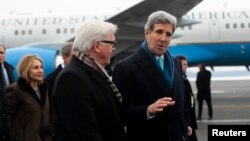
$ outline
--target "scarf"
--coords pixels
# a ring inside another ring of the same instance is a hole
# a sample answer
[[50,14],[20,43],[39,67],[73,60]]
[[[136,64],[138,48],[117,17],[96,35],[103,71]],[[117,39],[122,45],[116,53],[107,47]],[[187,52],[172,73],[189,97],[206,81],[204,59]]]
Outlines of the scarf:
[[167,83],[167,87],[171,89],[173,84],[174,69],[174,65],[173,61],[174,62],[172,57],[169,51],[168,50],[163,54],[164,58],[164,67],[163,72],[162,70],[157,62],[156,58],[155,57],[151,52],[149,49],[146,41],[144,41],[141,46],[154,61],[157,65],[159,68],[163,73],[165,80],[166,78]]
[[121,104],[122,101],[122,97],[119,91],[115,85],[110,78],[107,72],[104,68],[100,67],[101,65],[93,58],[87,53],[85,53],[78,51],[74,51],[74,55],[79,58],[82,62],[93,68],[103,76],[106,80],[108,84],[114,93],[116,98],[118,99]]

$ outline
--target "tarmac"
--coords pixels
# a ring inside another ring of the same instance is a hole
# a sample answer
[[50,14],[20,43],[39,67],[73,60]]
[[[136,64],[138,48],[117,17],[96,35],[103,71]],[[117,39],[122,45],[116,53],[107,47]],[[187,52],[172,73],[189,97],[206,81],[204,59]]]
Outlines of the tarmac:
[[[250,125],[250,80],[222,80],[218,81],[212,81],[211,84],[212,96],[213,118],[212,120],[208,120],[208,112],[206,102],[203,102],[203,107],[202,120],[197,121],[198,123],[198,130],[196,130],[198,139],[198,141],[208,141],[208,125]],[[194,81],[191,81],[191,83],[195,97],[197,92]],[[196,114],[197,116],[198,108],[197,110],[198,104],[196,99]]]

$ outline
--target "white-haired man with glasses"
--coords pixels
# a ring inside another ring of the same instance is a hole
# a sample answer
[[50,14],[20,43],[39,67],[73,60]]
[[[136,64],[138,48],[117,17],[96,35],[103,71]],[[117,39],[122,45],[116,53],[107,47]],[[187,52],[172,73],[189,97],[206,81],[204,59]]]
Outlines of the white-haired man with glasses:
[[121,104],[122,100],[119,92],[111,80],[104,68],[110,63],[110,59],[115,49],[116,41],[115,34],[117,30],[117,26],[108,22],[94,20],[92,21],[86,21],[79,30],[75,38],[73,46],[73,55],[70,62],[60,73],[56,79],[53,94],[53,104],[52,108],[54,131],[57,141],[85,141],[126,141],[126,136],[121,113],[122,113],[122,108]]

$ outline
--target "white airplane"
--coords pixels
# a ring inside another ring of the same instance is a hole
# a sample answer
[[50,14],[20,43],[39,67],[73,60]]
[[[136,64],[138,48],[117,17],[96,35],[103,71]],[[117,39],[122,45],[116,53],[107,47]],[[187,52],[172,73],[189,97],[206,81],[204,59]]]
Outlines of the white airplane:
[[[144,38],[144,34],[143,30],[146,19],[151,12],[158,10],[164,10],[176,16],[178,21],[178,27],[175,33],[170,50],[173,55],[184,55],[188,57],[191,66],[200,63],[205,63],[211,66],[218,66],[243,65],[248,67],[250,63],[250,46],[248,37],[250,30],[250,23],[248,22],[250,17],[250,10],[246,9],[233,9],[226,6],[231,3],[226,1],[221,2],[223,8],[218,8],[213,5],[216,9],[207,8],[211,0],[206,0],[201,2],[201,0],[178,1],[174,0],[147,0],[140,1],[131,7],[113,15],[111,13],[99,15],[73,14],[56,14],[50,13],[46,14],[24,15],[18,15],[14,14],[0,17],[0,41],[8,47],[18,47],[16,48],[8,48],[7,58],[12,64],[16,65],[23,54],[30,53],[37,53],[47,62],[53,63],[46,63],[45,70],[46,74],[53,70],[57,64],[52,60],[56,60],[58,55],[58,50],[64,42],[71,40],[72,41],[79,24],[86,20],[96,18],[109,21],[118,25],[119,29],[117,34],[118,46],[112,60],[112,66],[121,59],[134,52],[140,45]],[[27,45],[25,44],[36,43],[35,45]],[[26,45],[21,48],[16,46]]]
[[[142,40],[144,40],[144,31],[143,31],[145,22],[149,14],[157,10],[164,10],[174,15],[178,18],[180,18],[188,12],[192,8],[198,4],[201,0],[178,1],[174,0],[143,0],[145,1],[140,1],[119,13],[113,13],[113,15],[97,15],[93,14],[89,15],[83,14],[73,14],[69,12],[68,14],[62,13],[53,14],[53,12],[45,14],[15,14],[15,12],[11,12],[11,14],[4,15],[0,15],[0,40],[4,45],[8,47],[7,52],[7,61],[16,66],[21,57],[25,54],[30,53],[37,54],[45,61],[45,75],[54,70],[57,61],[58,51],[62,44],[70,40],[72,40],[80,24],[86,20],[96,18],[108,21],[117,24],[119,29],[116,35],[118,43],[118,46],[112,59],[113,65],[118,60],[131,53],[135,49],[139,47]],[[191,24],[190,21],[182,20],[178,23],[182,25]]]
[[[184,26],[177,29],[175,33],[179,35],[179,37],[172,40],[172,48],[170,49],[173,55],[184,55],[188,57],[191,65],[196,65],[199,63],[205,63],[213,68],[213,66],[245,66],[249,71],[250,57],[250,21],[249,23],[250,15],[250,8],[249,6],[250,2],[241,0],[235,1],[224,1],[220,2],[214,1],[213,6],[208,6],[211,5],[211,1],[203,1],[193,9],[183,16],[183,18],[199,22],[200,23],[188,26]],[[249,7],[243,6],[245,5]]]

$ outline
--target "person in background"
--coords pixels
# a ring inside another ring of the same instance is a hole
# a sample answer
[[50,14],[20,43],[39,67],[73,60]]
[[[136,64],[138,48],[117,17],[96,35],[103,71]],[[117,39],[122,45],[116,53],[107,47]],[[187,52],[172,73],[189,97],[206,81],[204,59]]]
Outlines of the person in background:
[[125,112],[128,141],[181,141],[187,139],[187,124],[184,119],[184,84],[182,76],[181,66],[178,60],[172,56],[168,50],[169,45],[176,27],[177,22],[175,17],[164,11],[156,11],[150,15],[144,27],[145,39],[140,48],[133,54],[123,60],[116,65],[113,72],[113,80],[122,95]]
[[45,79],[48,83],[48,88],[49,86],[48,90],[49,100],[51,103],[51,100],[54,84],[56,78],[59,73],[70,61],[72,57],[73,51],[72,52],[73,42],[69,42],[67,43],[62,47],[61,51],[63,62],[63,63],[58,66],[54,71],[47,75]]
[[5,91],[6,87],[14,82],[15,82],[14,72],[13,74],[13,72],[15,68],[10,64],[5,61],[6,53],[6,47],[2,44],[0,44],[0,73],[1,71],[0,76],[0,89],[5,95]]
[[187,78],[187,74],[186,76],[188,65],[188,61],[186,57],[184,56],[176,56],[177,59],[179,59],[181,64],[182,68],[183,77],[185,86],[185,96],[187,100],[187,108],[189,109],[187,114],[189,115],[187,120],[191,129],[188,130],[192,132],[190,133],[189,134],[189,141],[197,141],[197,137],[196,133],[197,125],[195,109],[195,100],[191,85],[188,79]]
[[15,141],[16,139],[15,135],[11,126],[11,121],[10,117],[8,113],[6,94],[6,87],[13,83],[15,80],[13,72],[15,68],[10,64],[5,61],[6,53],[6,47],[2,44],[0,44],[0,84],[0,140],[3,141]]
[[48,91],[48,87],[46,83],[44,83],[44,77],[43,62],[38,56],[34,55],[25,55],[20,61],[17,68],[18,74],[18,80],[14,83],[7,87],[6,92],[8,103],[9,112],[11,116],[13,123],[12,123],[15,134],[20,141],[52,141],[51,134],[51,127],[49,123],[50,122],[49,111],[49,104],[47,92]]
[[126,141],[126,137],[122,115],[122,110],[121,95],[107,74],[107,73],[104,67],[110,63],[110,59],[115,49],[116,41],[115,34],[117,30],[117,26],[111,23],[97,20],[90,20],[84,22],[82,26],[77,33],[73,46],[73,55],[70,62],[58,75],[54,85],[52,107],[54,133],[57,141]]
[[209,121],[210,120],[212,120],[213,116],[212,104],[211,95],[211,90],[210,86],[211,78],[211,72],[206,69],[204,64],[199,64],[199,70],[200,70],[197,74],[196,84],[198,92],[197,94],[198,104],[198,115],[197,120],[202,120],[203,101],[204,100],[206,101],[208,108]]

